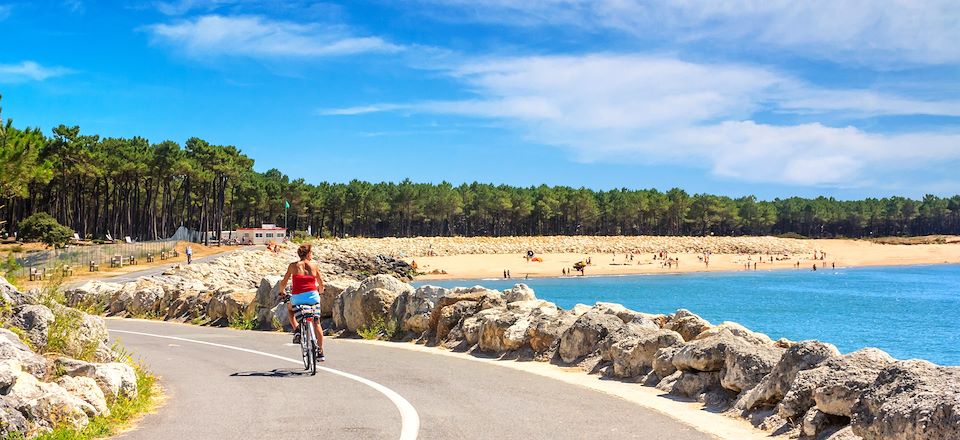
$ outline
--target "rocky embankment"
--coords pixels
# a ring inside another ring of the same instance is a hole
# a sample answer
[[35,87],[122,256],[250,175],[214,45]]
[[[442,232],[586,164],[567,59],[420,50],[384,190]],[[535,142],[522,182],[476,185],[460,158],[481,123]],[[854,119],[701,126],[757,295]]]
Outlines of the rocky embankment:
[[[288,243],[279,248],[279,252],[261,251],[240,251],[225,255],[206,263],[176,266],[159,275],[140,278],[134,282],[118,283],[91,281],[64,292],[69,305],[100,311],[113,316],[149,318],[226,325],[232,320],[244,319],[250,321],[255,319],[261,328],[268,329],[287,321],[283,311],[277,308],[276,299],[258,296],[258,289],[265,276],[278,281],[290,262],[296,260],[296,244]],[[325,242],[313,246],[315,259],[327,285],[326,298],[348,285],[373,274],[390,274],[401,279],[410,279],[414,272],[407,263],[378,255],[347,249],[334,242]],[[269,304],[269,308],[263,309],[263,304]]]
[[707,252],[719,254],[788,255],[807,254],[811,250],[803,241],[773,237],[740,237],[610,236],[527,236],[523,237],[427,237],[405,238],[352,238],[339,240],[341,246],[369,253],[403,257],[432,255],[493,254],[525,254],[529,249],[539,254],[574,253],[590,254],[613,253],[654,253],[659,252],[696,254]]
[[[115,361],[121,357],[108,346],[108,334],[103,319],[57,304],[48,307],[38,302],[38,291],[20,292],[0,276],[0,302],[2,309],[0,335],[0,438],[27,438],[62,427],[83,428],[95,417],[110,414],[109,403],[122,398],[134,398],[139,393],[136,372],[129,364]],[[73,357],[85,358],[91,361],[78,360]]]
[[[323,294],[324,327],[340,335],[377,334],[386,339],[414,341],[460,351],[492,354],[507,359],[536,360],[584,370],[640,386],[654,387],[674,397],[699,401],[709,410],[744,419],[776,436],[838,440],[843,439],[960,439],[960,367],[943,367],[919,360],[899,361],[872,347],[843,355],[832,344],[816,341],[775,340],[731,322],[713,324],[684,309],[668,315],[637,312],[616,304],[579,305],[568,311],[537,298],[534,292],[522,283],[503,291],[477,287],[448,289],[430,286],[415,288],[398,278],[408,267],[388,258],[374,257],[384,263],[374,269],[387,274],[365,277],[334,260],[326,260],[327,284]],[[245,311],[257,318],[263,328],[285,325],[283,309],[275,304],[279,277],[273,274],[259,279],[256,290],[244,285],[233,287],[224,272],[234,271],[232,262],[115,286],[91,283],[67,293],[76,302],[98,302],[115,314],[133,314],[144,309],[171,320],[201,315],[212,321]],[[235,278],[249,284],[258,272],[253,261]],[[290,260],[288,256],[278,259],[278,265]],[[244,291],[241,301],[233,295]],[[362,272],[373,273],[367,264]]]

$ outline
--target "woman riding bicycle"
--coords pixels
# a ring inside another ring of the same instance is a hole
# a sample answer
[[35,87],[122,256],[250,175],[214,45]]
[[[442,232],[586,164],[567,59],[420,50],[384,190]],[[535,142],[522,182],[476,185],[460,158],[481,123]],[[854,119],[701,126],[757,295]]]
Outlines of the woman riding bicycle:
[[[321,303],[319,293],[324,287],[322,279],[316,264],[312,262],[312,246],[308,243],[299,247],[297,252],[300,260],[289,264],[287,271],[279,286],[279,295],[283,296],[288,282],[292,279],[291,297],[287,308],[289,320],[294,330],[294,343],[298,345],[300,334],[297,329],[298,325],[294,315],[293,307],[310,305],[317,306]],[[313,319],[312,323],[317,339],[317,359],[321,361],[325,360],[323,353],[323,334],[319,324],[319,319]]]

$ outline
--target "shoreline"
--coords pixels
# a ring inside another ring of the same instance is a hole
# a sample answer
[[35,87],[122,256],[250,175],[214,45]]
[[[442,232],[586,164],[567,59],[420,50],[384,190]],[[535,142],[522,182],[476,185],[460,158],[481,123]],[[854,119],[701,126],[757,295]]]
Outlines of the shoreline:
[[[502,239],[478,238],[470,240],[461,238],[450,241],[443,238],[423,239],[424,243],[413,245],[407,243],[381,242],[378,251],[399,255],[409,264],[417,263],[417,281],[444,280],[504,279],[504,272],[509,271],[510,279],[572,277],[581,275],[571,269],[576,262],[589,260],[593,263],[586,266],[585,276],[603,276],[792,270],[827,270],[866,267],[960,264],[960,243],[899,245],[895,244],[879,244],[871,241],[838,239],[796,240],[765,238],[771,240],[759,246],[752,242],[743,242],[741,238],[712,238],[707,242],[700,243],[689,237],[637,237],[620,239],[615,237],[581,237],[567,251],[536,253],[539,262],[526,261],[525,255],[514,251],[528,244],[531,249],[558,249],[564,237],[532,238],[528,239],[511,237]],[[675,250],[666,254],[666,260],[640,247],[632,248],[637,243],[649,246],[674,246]],[[459,253],[453,244],[469,243],[472,247]],[[444,255],[432,255],[435,243]],[[363,247],[364,242],[357,240],[352,245]],[[572,275],[562,275],[565,270],[571,271]]]
[[[678,271],[622,273],[608,274],[602,273],[587,275],[554,275],[532,276],[528,279],[574,279],[611,278],[672,276],[749,273],[756,272],[770,273],[775,272],[797,271],[814,272],[810,269],[801,267],[800,269],[792,268],[768,268],[753,270],[737,270],[729,269]],[[960,262],[931,262],[929,263],[885,264],[873,264],[857,266],[838,266],[834,268],[818,269],[818,271],[831,271],[882,268],[898,268],[944,266],[953,266],[960,265]],[[422,283],[432,281],[460,281],[469,282],[492,281],[510,281],[523,282],[526,278],[464,278],[460,277],[452,278],[431,274],[424,274],[415,276],[411,283]]]

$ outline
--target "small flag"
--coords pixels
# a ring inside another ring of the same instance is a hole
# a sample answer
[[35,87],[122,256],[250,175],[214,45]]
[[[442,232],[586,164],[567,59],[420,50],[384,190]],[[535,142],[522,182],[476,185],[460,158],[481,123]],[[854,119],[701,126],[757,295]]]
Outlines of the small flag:
[[289,209],[290,207],[290,205],[288,201],[285,201],[285,209]]

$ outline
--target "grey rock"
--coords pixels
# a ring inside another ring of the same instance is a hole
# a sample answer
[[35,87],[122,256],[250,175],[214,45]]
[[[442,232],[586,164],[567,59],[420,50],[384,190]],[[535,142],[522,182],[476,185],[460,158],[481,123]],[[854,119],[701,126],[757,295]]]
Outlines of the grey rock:
[[656,351],[651,366],[653,370],[660,378],[664,378],[676,372],[677,370],[672,361],[674,355],[681,349],[683,345],[679,345],[661,348]]
[[619,329],[623,324],[621,320],[614,315],[593,310],[583,314],[561,335],[558,353],[564,362],[571,363],[583,357],[596,351],[600,348],[600,342],[611,333]]
[[15,360],[24,370],[38,378],[44,377],[47,371],[47,363],[45,358],[35,353],[21,341],[18,336],[9,330],[0,327],[0,359],[5,360]]
[[[724,366],[721,372],[721,385],[726,389],[737,392],[753,388],[771,371],[786,350],[772,345],[755,345],[749,342],[743,342],[728,346],[725,351]],[[738,336],[737,336],[738,340],[747,341]]]
[[960,367],[946,367],[919,360],[895,361],[881,370],[873,384],[867,388],[853,408],[851,422],[854,433],[866,440],[903,440],[960,439]]
[[764,377],[758,385],[742,393],[736,405],[738,409],[746,411],[761,407],[772,407],[782,400],[790,388],[799,372],[807,369],[814,368],[824,361],[839,356],[839,352],[834,345],[816,341],[801,341],[786,350],[769,374]]
[[675,331],[681,335],[685,341],[690,341],[696,338],[700,334],[711,327],[710,323],[704,319],[692,313],[685,309],[680,309],[670,318],[666,321],[665,328]]
[[95,363],[90,363],[63,357],[55,359],[56,367],[66,375],[74,377],[87,377],[95,380],[103,393],[109,401],[121,397],[134,398],[137,394],[138,388],[135,370],[128,364],[116,362],[99,364]]
[[14,399],[5,395],[0,395],[0,437],[7,438],[15,438],[14,435],[22,435],[28,432],[29,426],[27,419],[24,416],[17,408]]
[[10,324],[23,330],[33,347],[42,348],[47,345],[49,327],[53,322],[55,318],[53,312],[45,306],[37,304],[25,304],[15,308],[9,322]]
[[422,286],[413,291],[406,291],[399,296],[395,302],[391,313],[400,324],[401,330],[420,335],[430,329],[430,316],[440,298],[447,293],[447,289],[434,286]]
[[814,368],[798,372],[791,387],[777,408],[780,415],[787,419],[794,419],[804,414],[814,405],[822,412],[839,416],[850,417],[852,408],[864,391],[871,386],[881,370],[895,360],[889,355],[875,348],[865,348],[849,354],[829,359]]
[[524,301],[535,300],[537,299],[533,290],[525,284],[520,283],[509,289],[504,290],[503,293],[504,300],[508,303],[519,301]]

